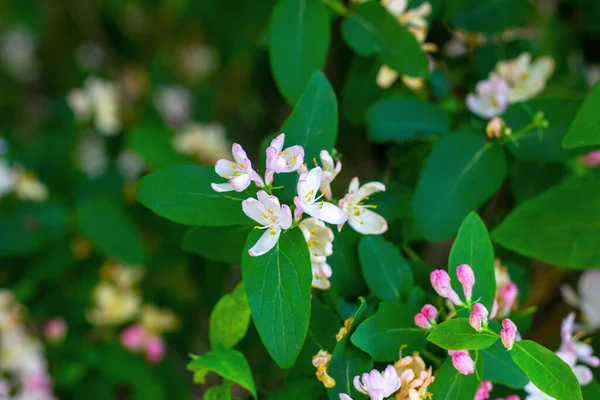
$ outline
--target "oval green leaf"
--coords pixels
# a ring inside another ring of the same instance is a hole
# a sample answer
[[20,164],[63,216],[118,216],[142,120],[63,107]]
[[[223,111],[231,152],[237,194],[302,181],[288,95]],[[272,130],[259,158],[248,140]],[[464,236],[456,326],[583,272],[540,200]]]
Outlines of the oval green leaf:
[[490,381],[495,384],[500,384],[513,389],[522,389],[529,381],[524,372],[517,366],[504,346],[499,340],[490,347],[479,352],[483,360],[484,367],[483,372],[483,380]]
[[240,283],[231,294],[225,294],[217,303],[211,313],[209,325],[209,341],[213,350],[220,350],[234,347],[245,336],[250,323],[251,315],[245,289],[243,283]]
[[445,321],[435,327],[427,337],[427,340],[446,350],[479,350],[489,348],[498,340],[498,336],[487,331],[478,332],[470,326],[468,318],[456,318]]
[[182,246],[183,250],[200,255],[209,260],[231,264],[240,264],[241,262],[243,249],[245,245],[248,234],[252,230],[252,225],[244,225],[242,226],[212,227],[193,227],[188,229],[183,237]]
[[598,111],[600,104],[600,81],[598,81],[586,98],[583,104],[579,110],[562,143],[564,147],[569,148],[593,145],[600,145],[600,135],[597,133],[600,132],[600,118]]

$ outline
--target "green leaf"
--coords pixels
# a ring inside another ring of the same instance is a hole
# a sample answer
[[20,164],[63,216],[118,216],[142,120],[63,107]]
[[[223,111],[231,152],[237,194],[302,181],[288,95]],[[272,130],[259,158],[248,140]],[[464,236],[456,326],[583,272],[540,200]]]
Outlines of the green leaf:
[[552,397],[563,400],[583,400],[581,389],[578,381],[571,368],[559,357],[554,353],[542,346],[530,340],[522,340],[515,343],[510,353],[513,360],[523,371],[534,385],[535,385],[543,392]]
[[412,204],[417,227],[428,241],[439,241],[447,239],[456,232],[464,218],[472,211],[476,210],[492,196],[501,187],[507,172],[506,161],[502,148],[486,143],[483,134],[465,133],[457,133],[444,136],[436,143],[427,161],[419,180]]
[[185,163],[190,161],[189,157],[178,153],[173,149],[172,142],[173,136],[166,127],[158,122],[154,121],[150,123],[147,122],[137,126],[133,130],[126,135],[127,146],[142,156],[146,164],[156,169],[168,167],[173,165]]
[[286,134],[286,146],[299,145],[303,146],[305,151],[305,162],[312,163],[312,159],[319,156],[321,149],[329,150],[334,147],[337,136],[337,101],[333,90],[326,77],[320,72],[315,72],[312,76],[308,85],[288,118],[283,125],[281,131]]
[[[478,376],[482,376],[480,373],[464,375],[458,372],[452,363],[451,358],[447,358],[444,362],[435,376],[435,380],[430,386],[428,391],[432,394],[432,398],[436,400],[469,400],[474,398],[480,383]],[[476,368],[479,372],[482,367],[482,361],[478,360]]]
[[600,233],[600,227],[597,223],[600,219],[600,204],[597,200],[600,195],[600,187],[598,179],[571,179],[560,185],[554,187],[542,194],[520,204],[492,233],[492,237],[499,245],[523,255],[563,267],[584,269],[597,267],[600,263],[600,250],[596,239]]
[[187,369],[195,373],[205,374],[205,371],[212,371],[226,379],[240,385],[251,392],[254,398],[257,398],[256,388],[249,365],[242,353],[232,349],[222,349],[224,350],[212,351],[199,356],[192,356],[193,360],[188,364]]
[[382,63],[399,72],[414,77],[426,77],[428,73],[427,62],[417,39],[388,12],[379,2],[370,1],[359,5],[356,9],[356,13],[343,21],[342,28],[342,36],[348,45],[361,56],[370,56],[378,53]]
[[230,382],[226,382],[221,385],[214,386],[207,390],[204,395],[203,400],[230,400],[231,398],[230,392],[231,384]]
[[370,140],[380,143],[401,140],[424,139],[433,135],[447,133],[450,128],[450,118],[437,104],[412,98],[391,98],[374,103],[368,111],[367,121],[368,125],[368,136]]
[[[325,394],[325,389],[322,383],[317,380],[313,376],[309,378],[304,377],[302,378],[286,379],[284,385],[268,395],[267,400],[288,400],[292,399],[297,400],[315,400],[324,398]],[[315,370],[311,363],[311,367]]]
[[245,225],[252,221],[242,212],[241,202],[252,195],[246,191],[241,193],[235,192],[217,193],[210,187],[212,182],[220,183],[224,180],[214,172],[214,167],[206,167],[190,165],[178,165],[149,174],[139,181],[136,188],[138,201],[162,217],[186,225],[212,226]]
[[330,33],[329,28],[330,24],[328,11],[326,6],[321,0],[279,0],[271,15],[269,31],[269,52],[271,69],[280,91],[289,103],[295,103],[303,92],[314,71],[322,69],[325,62]]
[[76,209],[78,225],[82,232],[101,253],[108,257],[118,259],[130,264],[137,264],[142,262],[144,258],[144,250],[142,241],[134,223],[124,211],[109,200],[102,198],[94,198],[83,201]]
[[563,140],[562,145],[566,148],[571,148],[592,145],[600,145],[600,135],[597,133],[600,132],[600,117],[597,111],[600,105],[600,80],[594,86],[592,90],[588,95],[583,103]]
[[218,350],[232,348],[245,336],[250,323],[251,314],[243,283],[240,283],[231,294],[226,294],[218,301],[210,315],[209,332],[209,338],[212,350]]
[[376,314],[360,324],[352,337],[352,343],[362,350],[370,354],[375,361],[392,361],[397,360],[401,346],[407,345],[406,353],[424,348],[425,344],[425,331],[419,328],[414,325],[414,316],[420,311],[419,307],[411,304],[387,301],[383,301],[380,305]]
[[370,371],[373,366],[373,361],[370,356],[357,348],[353,345],[350,339],[359,325],[365,320],[367,313],[367,302],[362,298],[360,298],[360,304],[353,317],[353,320],[346,334],[337,344],[332,354],[332,357],[328,369],[328,375],[332,377],[336,383],[335,387],[328,389],[327,392],[331,400],[339,400],[339,393],[345,393],[356,399],[360,396],[353,385],[354,376]]
[[0,216],[0,256],[11,256],[29,253],[35,250],[51,239],[61,234],[65,230],[68,219],[68,212],[64,204],[53,200],[50,200],[42,203],[20,203],[8,214]]
[[253,319],[262,341],[272,357],[281,368],[288,368],[293,365],[305,341],[310,318],[310,291],[312,276],[308,247],[300,229],[292,229],[282,233],[276,246],[266,254],[255,258],[248,254],[248,250],[254,245],[262,234],[263,230],[250,232],[242,260],[242,274]]
[[252,230],[252,225],[244,225],[242,226],[212,227],[193,227],[188,229],[183,238],[182,246],[183,250],[200,255],[209,260],[231,264],[241,264],[242,254],[248,234]]
[[583,397],[586,400],[595,400],[600,398],[600,384],[596,378],[592,382],[582,387],[582,391]]
[[332,285],[339,293],[343,297],[357,297],[368,292],[363,278],[361,280],[361,269],[358,256],[358,248],[359,240],[362,236],[352,229],[347,228],[335,234],[333,254],[327,258],[327,262],[331,266],[333,274],[330,280]]
[[485,330],[478,332],[471,327],[467,318],[455,318],[443,322],[432,329],[431,333],[427,336],[427,340],[446,350],[479,350],[489,348],[497,341],[499,337]]
[[382,300],[399,300],[403,297],[407,296],[413,284],[412,273],[410,267],[397,248],[391,243],[379,236],[368,235],[362,238],[359,243],[359,256],[363,274],[368,286],[375,295]]
[[341,94],[341,111],[345,119],[353,125],[359,125],[363,123],[366,117],[368,108],[374,103],[384,90],[376,84],[376,79],[381,63],[373,57],[368,59],[359,57],[355,57],[350,65]]
[[452,279],[452,284],[454,289],[464,301],[464,294],[456,273],[456,267],[462,264],[468,264],[473,270],[475,278],[475,284],[473,288],[473,300],[481,303],[491,312],[496,290],[494,259],[493,247],[488,232],[484,223],[476,213],[470,213],[462,223],[457,236],[450,253],[448,267],[449,274]]
[[543,129],[535,129],[525,133],[508,146],[510,152],[518,158],[535,161],[565,161],[573,157],[578,151],[568,150],[561,147],[561,143],[578,110],[582,103],[580,99],[564,98],[536,98],[527,102],[517,103],[510,106],[503,116],[505,123],[515,131],[532,122],[534,114],[539,111],[544,112],[544,117],[549,123],[548,127]]
[[484,34],[491,35],[510,27],[515,27],[524,25],[527,21],[531,13],[532,8],[526,0],[449,0],[446,9],[446,15],[455,27],[471,32],[479,32]]
[[483,350],[479,353],[483,360],[484,365],[483,376],[483,380],[490,381],[495,384],[500,384],[513,389],[522,389],[529,381],[524,372],[515,364],[510,355],[502,343],[498,341],[488,348]]

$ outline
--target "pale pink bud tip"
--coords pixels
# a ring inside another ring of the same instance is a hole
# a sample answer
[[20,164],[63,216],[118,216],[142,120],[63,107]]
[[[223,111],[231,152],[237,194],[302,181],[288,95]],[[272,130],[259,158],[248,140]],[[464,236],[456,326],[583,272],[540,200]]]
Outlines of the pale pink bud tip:
[[502,326],[503,328],[500,333],[501,340],[503,344],[507,349],[507,350],[511,350],[514,344],[517,332],[517,328],[515,324],[509,319],[504,319],[502,322]]
[[434,320],[437,317],[438,311],[436,307],[432,305],[428,304],[427,304],[422,307],[421,312],[424,315],[430,320]]
[[475,279],[473,271],[471,267],[467,264],[463,264],[456,267],[457,276],[459,281],[462,285],[464,294],[466,299],[471,299],[472,295],[472,290],[475,283]]
[[467,350],[462,350],[458,351],[448,351],[452,358],[452,362],[454,367],[456,368],[459,373],[466,375],[473,374],[474,372],[474,363]]
[[485,306],[479,303],[475,303],[472,308],[472,312],[469,317],[469,323],[475,330],[480,331],[482,330],[482,324],[487,324],[488,315],[488,311]]
[[423,313],[419,313],[415,315],[414,320],[416,326],[423,329],[429,329],[433,326],[432,325],[428,318]]
[[441,297],[446,298],[452,301],[454,305],[461,305],[462,303],[456,292],[451,287],[450,277],[446,271],[437,269],[431,272],[430,276],[430,280],[433,288]]

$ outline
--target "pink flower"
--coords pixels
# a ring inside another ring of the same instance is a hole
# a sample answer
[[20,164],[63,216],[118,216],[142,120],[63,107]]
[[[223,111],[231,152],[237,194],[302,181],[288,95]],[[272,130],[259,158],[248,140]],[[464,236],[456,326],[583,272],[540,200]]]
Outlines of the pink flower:
[[415,315],[414,319],[415,325],[416,325],[420,328],[424,329],[428,329],[432,328],[432,325],[428,318],[422,313],[419,313]]
[[121,344],[127,349],[133,351],[138,351],[144,348],[144,343],[146,339],[146,334],[145,330],[142,325],[138,324],[134,324],[127,327],[122,331],[120,338]]
[[432,305],[428,304],[427,304],[422,307],[421,312],[427,319],[431,320],[435,320],[436,317],[438,313],[438,311],[436,307]]
[[518,288],[515,283],[509,282],[499,289],[499,299],[500,311],[502,315],[508,315],[512,309],[515,303],[515,301],[518,295]]
[[600,165],[600,150],[596,150],[585,154],[577,158],[578,162],[583,165],[587,167],[595,167],[599,165]]
[[489,381],[482,381],[479,387],[473,400],[484,400],[489,398],[490,396],[490,392],[492,391],[493,387],[492,383]]
[[472,290],[475,283],[475,279],[473,271],[471,267],[467,264],[463,264],[456,267],[457,276],[459,281],[462,285],[464,294],[467,301],[471,299],[472,295]]
[[165,353],[165,349],[163,340],[157,335],[153,335],[148,338],[146,343],[145,352],[146,357],[149,362],[154,363],[161,361]]
[[256,186],[262,187],[264,183],[262,179],[257,172],[252,169],[252,164],[243,148],[235,142],[232,147],[232,154],[234,161],[222,159],[218,160],[215,165],[215,172],[223,178],[227,179],[227,183],[211,183],[211,187],[218,192],[226,192],[234,190],[238,192],[241,192],[248,188],[251,182],[255,182]]
[[41,392],[48,391],[51,387],[51,381],[46,371],[39,369],[35,369],[28,372],[22,379],[23,389],[27,391]]
[[597,367],[600,366],[600,359],[593,354],[594,350],[590,344],[583,341],[577,340],[581,337],[578,335],[573,335],[575,317],[575,313],[571,312],[561,323],[561,345],[558,351],[561,352],[570,352],[574,354],[578,360],[593,367]]
[[64,319],[60,317],[54,317],[46,322],[43,328],[43,334],[46,339],[54,342],[63,340],[66,335],[67,329],[67,325]]
[[482,324],[487,326],[488,315],[488,311],[485,306],[480,303],[475,303],[472,308],[472,311],[469,317],[469,322],[472,327],[478,332],[482,330]]
[[432,286],[437,293],[442,297],[451,300],[454,305],[462,305],[462,301],[460,299],[458,295],[453,289],[451,285],[450,277],[446,271],[438,269],[431,272],[430,277],[431,282]]
[[511,350],[514,344],[517,332],[517,328],[515,324],[509,319],[504,319],[502,322],[502,326],[503,328],[500,333],[502,344],[508,349],[506,350]]
[[456,368],[459,373],[466,375],[473,374],[474,372],[474,362],[467,350],[449,350],[448,352],[452,359],[453,366]]
[[304,159],[304,151],[303,147],[298,145],[289,147],[284,150],[283,149],[285,138],[285,134],[282,133],[272,140],[271,144],[266,150],[266,164],[265,181],[269,184],[273,182],[273,175],[276,173],[286,173],[296,171],[303,165]]

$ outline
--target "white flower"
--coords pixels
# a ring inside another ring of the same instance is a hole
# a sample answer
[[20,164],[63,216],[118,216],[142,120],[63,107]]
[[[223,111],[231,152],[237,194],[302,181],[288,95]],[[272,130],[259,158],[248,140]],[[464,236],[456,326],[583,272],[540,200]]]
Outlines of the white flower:
[[107,153],[105,139],[91,130],[84,133],[80,140],[77,150],[77,155],[79,167],[85,175],[92,178],[102,175],[108,167],[109,161]]
[[488,79],[478,82],[476,86],[476,94],[471,93],[467,96],[466,101],[467,107],[475,114],[484,118],[491,118],[500,115],[505,111],[509,104],[509,85],[505,80],[492,73]]
[[229,153],[229,149],[231,145],[227,138],[225,128],[218,122],[202,123],[193,122],[186,125],[182,132],[178,133],[174,138],[172,143],[174,148],[177,152],[196,156],[202,163],[213,163],[218,160],[227,157]]
[[13,191],[16,183],[16,178],[11,169],[8,162],[6,160],[0,159],[0,197]]
[[82,89],[76,89],[70,92],[67,97],[68,102],[78,120],[86,120],[93,116],[95,127],[99,132],[107,136],[116,135],[121,128],[119,113],[120,102],[118,90],[114,83],[93,77],[87,79]]
[[218,192],[225,192],[234,190],[238,192],[244,191],[250,185],[251,181],[255,182],[257,186],[263,186],[264,184],[261,178],[252,168],[252,164],[242,147],[235,142],[232,147],[232,154],[235,161],[231,161],[223,159],[218,160],[215,165],[215,171],[220,176],[228,180],[228,183],[220,183],[222,184],[212,183],[211,185],[214,190]]
[[333,253],[333,247],[332,242],[334,238],[333,231],[321,221],[314,218],[303,219],[299,226],[307,243],[311,259],[313,280],[312,281],[312,286],[322,290],[326,290],[330,288],[330,284],[329,279],[332,275],[332,269],[326,262],[326,258]]
[[137,291],[130,288],[123,288],[108,282],[102,281],[96,285],[92,293],[95,307],[87,313],[87,318],[92,324],[104,326],[105,325],[119,325],[133,318],[138,312],[141,305],[141,298]]
[[562,285],[561,290],[565,302],[573,307],[581,310],[583,319],[585,323],[583,326],[575,324],[576,329],[588,332],[594,331],[600,328],[600,292],[597,287],[600,287],[600,270],[589,270],[582,273],[579,280],[578,286],[579,296],[569,285]]
[[16,182],[14,188],[16,196],[21,200],[39,202],[45,201],[48,197],[48,189],[46,185],[39,181],[34,173],[27,171],[20,167],[12,169],[12,172],[15,176]]
[[262,228],[266,230],[258,241],[249,251],[250,256],[259,256],[264,254],[271,250],[276,244],[280,236],[282,229],[288,229],[292,223],[292,216],[290,208],[286,205],[280,205],[278,198],[276,196],[268,195],[264,190],[259,190],[257,194],[258,200],[251,198],[246,199],[242,203],[243,210],[246,215],[261,225]]
[[348,218],[347,213],[331,203],[321,200],[322,195],[317,197],[323,178],[323,172],[320,167],[316,167],[301,175],[297,185],[297,195],[294,199],[294,204],[296,205],[295,216],[299,220],[303,212],[315,218],[331,224],[343,224]]
[[302,146],[297,145],[289,147],[284,150],[283,149],[285,138],[285,134],[282,133],[272,140],[271,144],[266,150],[266,164],[265,181],[269,184],[273,182],[273,175],[276,173],[287,173],[296,171],[302,167],[304,160],[304,150]]
[[153,97],[153,104],[167,124],[176,126],[182,123],[187,122],[191,114],[192,102],[192,95],[190,91],[187,87],[180,85],[171,85],[173,86],[161,87],[158,89]]
[[132,180],[136,180],[143,173],[146,166],[143,157],[136,152],[132,150],[123,150],[119,155],[117,160],[117,164],[122,174],[128,179]]
[[[385,219],[368,208],[376,208],[372,205],[365,205],[363,201],[368,199],[373,193],[385,191],[385,184],[378,182],[369,182],[359,187],[359,182],[358,178],[354,178],[351,182],[349,186],[348,192],[344,198],[340,200],[339,205],[348,215],[349,219],[348,221],[351,227],[358,232],[364,234],[382,234],[387,231],[387,223]],[[341,229],[342,225],[338,225],[338,229]]]
[[384,372],[382,373],[374,369],[369,373],[362,374],[362,382],[359,375],[355,376],[353,382],[356,389],[360,392],[369,396],[371,400],[382,400],[390,396],[400,388],[401,382],[396,370],[392,365],[388,365]]
[[591,345],[578,340],[581,335],[573,335],[574,322],[576,313],[572,312],[561,322],[561,345],[558,351],[561,352],[570,352],[574,354],[577,360],[587,364],[593,367],[597,367],[600,366],[600,359],[593,355],[593,349]]
[[543,91],[547,79],[551,76],[554,69],[554,60],[550,57],[540,57],[533,64],[531,61],[531,55],[528,53],[522,53],[519,57],[513,60],[500,62],[496,65],[496,71],[500,78],[504,79],[509,84],[509,99],[511,103],[523,101],[533,98]]
[[325,150],[322,150],[319,155],[321,161],[323,174],[320,189],[326,199],[329,200],[332,198],[331,183],[338,175],[342,168],[342,163],[339,161],[335,162],[329,152]]

